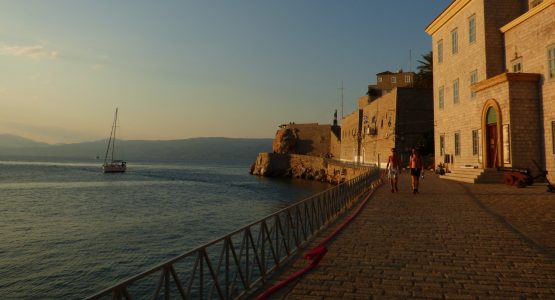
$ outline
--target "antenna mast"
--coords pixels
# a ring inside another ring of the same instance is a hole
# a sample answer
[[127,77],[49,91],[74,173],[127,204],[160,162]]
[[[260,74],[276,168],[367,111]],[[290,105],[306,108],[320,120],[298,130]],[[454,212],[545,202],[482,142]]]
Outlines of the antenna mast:
[[409,71],[412,72],[412,49],[409,49]]
[[344,89],[343,80],[341,83],[341,88],[339,88],[341,91],[341,99],[340,97],[341,103],[341,119],[345,118],[344,117]]

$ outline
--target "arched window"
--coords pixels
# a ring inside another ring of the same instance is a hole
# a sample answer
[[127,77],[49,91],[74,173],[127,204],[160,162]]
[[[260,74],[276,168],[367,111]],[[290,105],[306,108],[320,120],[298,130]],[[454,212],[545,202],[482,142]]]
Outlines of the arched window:
[[486,119],[486,124],[496,124],[497,122],[497,115],[496,110],[492,107],[490,107],[487,112]]

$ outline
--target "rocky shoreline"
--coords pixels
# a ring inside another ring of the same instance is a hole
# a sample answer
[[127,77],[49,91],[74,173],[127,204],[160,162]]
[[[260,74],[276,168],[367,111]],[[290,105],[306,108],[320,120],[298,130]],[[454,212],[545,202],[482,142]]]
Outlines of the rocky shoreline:
[[257,158],[255,163],[251,167],[250,173],[253,175],[268,177],[297,178],[326,182],[333,184],[338,184],[355,177],[373,168],[367,165],[352,165],[339,162],[320,157],[295,154],[260,153]]

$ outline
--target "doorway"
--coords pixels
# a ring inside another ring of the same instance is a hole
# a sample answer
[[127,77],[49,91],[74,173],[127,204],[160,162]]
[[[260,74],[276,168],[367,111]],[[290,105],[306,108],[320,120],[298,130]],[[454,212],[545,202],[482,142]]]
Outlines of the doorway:
[[497,114],[496,110],[491,106],[488,110],[486,117],[486,138],[487,168],[496,168],[499,166],[498,147],[498,135]]

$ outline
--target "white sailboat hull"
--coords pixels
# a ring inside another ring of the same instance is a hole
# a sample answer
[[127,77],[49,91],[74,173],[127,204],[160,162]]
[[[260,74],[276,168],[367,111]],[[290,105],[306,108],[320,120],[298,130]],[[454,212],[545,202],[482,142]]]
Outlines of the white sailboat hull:
[[126,170],[126,165],[121,163],[107,163],[103,165],[103,172],[106,173],[116,173],[125,172]]

